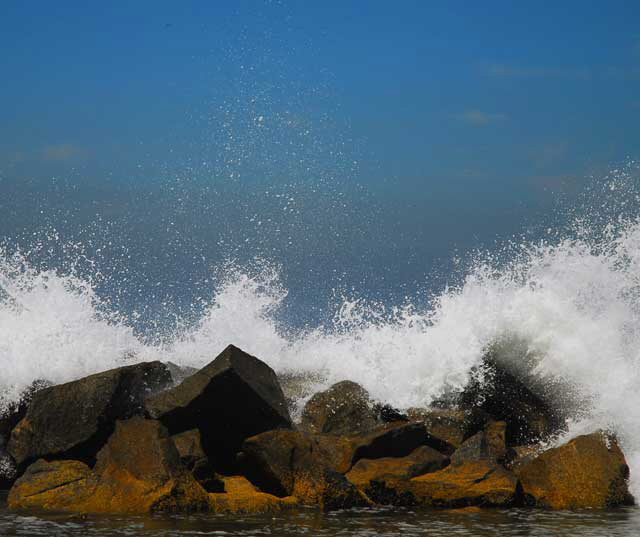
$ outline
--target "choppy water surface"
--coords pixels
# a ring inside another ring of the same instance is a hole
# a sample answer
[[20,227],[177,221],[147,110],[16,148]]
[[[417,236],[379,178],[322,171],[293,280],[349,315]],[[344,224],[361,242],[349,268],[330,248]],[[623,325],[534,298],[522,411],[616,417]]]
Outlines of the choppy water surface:
[[3,507],[0,511],[0,535],[7,536],[132,536],[147,536],[162,537],[208,535],[277,536],[317,535],[382,536],[416,536],[420,535],[439,536],[548,536],[552,535],[588,537],[593,536],[636,536],[640,530],[640,508],[628,508],[609,511],[554,512],[517,509],[508,511],[490,510],[479,512],[384,510],[362,510],[324,514],[312,509],[286,512],[273,515],[231,516],[206,515],[137,517],[109,516],[83,517],[64,515],[15,514]]

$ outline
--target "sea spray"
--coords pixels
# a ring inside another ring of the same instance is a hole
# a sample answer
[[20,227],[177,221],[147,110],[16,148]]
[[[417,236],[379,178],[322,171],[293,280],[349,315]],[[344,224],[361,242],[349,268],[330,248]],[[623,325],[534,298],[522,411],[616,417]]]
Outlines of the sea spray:
[[[636,410],[640,405],[640,227],[618,174],[604,182],[596,197],[608,211],[606,218],[595,212],[592,223],[582,215],[575,215],[567,230],[552,229],[543,240],[511,242],[504,250],[473,255],[460,282],[429,300],[421,296],[394,306],[351,297],[338,300],[329,323],[303,328],[288,326],[279,313],[286,305],[287,291],[281,283],[280,269],[263,261],[248,270],[229,263],[218,268],[219,284],[196,322],[183,322],[170,339],[159,340],[136,333],[132,317],[113,310],[96,289],[96,281],[71,267],[45,268],[31,264],[28,253],[4,248],[0,253],[0,366],[2,370],[2,403],[14,400],[37,378],[59,383],[133,361],[160,359],[197,367],[205,365],[230,342],[263,359],[281,373],[309,374],[318,390],[344,378],[358,381],[377,399],[402,408],[427,405],[445,393],[462,389],[487,350],[497,342],[514,342],[511,352],[503,352],[504,358],[524,368],[530,381],[570,387],[573,407],[568,410],[569,432],[560,440],[601,427],[616,431],[631,464],[633,492],[640,493],[640,423]],[[617,213],[608,193],[622,192],[623,205]]]

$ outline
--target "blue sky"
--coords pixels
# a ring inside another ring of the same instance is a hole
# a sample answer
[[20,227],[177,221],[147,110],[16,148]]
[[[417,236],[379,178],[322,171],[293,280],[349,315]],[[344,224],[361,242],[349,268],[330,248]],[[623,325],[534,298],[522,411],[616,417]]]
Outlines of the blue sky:
[[[601,175],[621,162],[640,157],[640,3],[629,1],[501,2],[262,1],[206,2],[20,2],[5,0],[0,8],[0,184],[5,193],[1,234],[8,238],[38,226],[37,215],[49,215],[48,225],[66,211],[65,222],[131,218],[133,191],[144,198],[155,199],[172,221],[181,220],[185,233],[217,234],[206,255],[216,256],[221,243],[268,240],[257,231],[257,221],[272,219],[271,236],[289,226],[288,237],[271,241],[268,250],[279,256],[310,231],[312,207],[340,223],[342,232],[330,228],[331,245],[322,254],[343,260],[344,251],[358,252],[358,267],[410,257],[398,278],[408,281],[423,278],[427,261],[523,230],[529,221],[549,212],[559,195],[571,196],[589,176]],[[196,213],[221,206],[244,205],[243,222],[225,239],[219,237],[220,222],[195,225]],[[294,219],[280,203],[290,194],[307,202]],[[139,230],[158,227],[150,205],[139,219]],[[308,258],[310,246],[298,245],[296,256]],[[326,224],[313,231],[326,239]],[[383,235],[387,246],[370,246]]]

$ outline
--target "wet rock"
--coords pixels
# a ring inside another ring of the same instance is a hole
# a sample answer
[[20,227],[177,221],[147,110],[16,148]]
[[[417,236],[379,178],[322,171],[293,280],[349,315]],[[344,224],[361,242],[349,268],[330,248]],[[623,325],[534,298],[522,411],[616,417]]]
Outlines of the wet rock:
[[434,436],[443,439],[456,448],[458,448],[467,435],[468,423],[468,413],[461,410],[446,408],[412,408],[407,411],[407,416],[410,421],[419,422],[423,422],[428,432]]
[[520,469],[539,455],[546,449],[538,444],[533,444],[531,445],[510,447],[507,451],[507,457],[504,464],[507,469],[518,475]]
[[243,444],[238,466],[247,477],[262,490],[281,497],[295,496],[303,503],[312,505],[319,503],[319,497],[316,489],[323,483],[325,469],[341,473],[350,470],[353,453],[353,446],[347,438],[322,435],[313,435],[300,431],[275,430],[263,433],[247,439]]
[[503,463],[507,455],[507,450],[505,440],[506,422],[490,422],[483,431],[478,432],[473,436],[464,441],[451,457],[451,464],[459,464],[465,461],[479,461],[484,460],[492,462]]
[[224,492],[224,483],[215,471],[214,466],[210,462],[202,447],[200,433],[196,428],[171,437],[178,451],[182,463],[192,474],[207,492]]
[[23,476],[16,481],[9,494],[8,505],[14,509],[28,508],[61,511],[99,513],[145,513],[155,511],[184,511],[207,510],[209,505],[207,493],[181,465],[179,455],[165,428],[157,421],[135,417],[125,421],[118,421],[113,434],[99,453],[94,471],[80,461],[67,460],[46,462],[42,458],[29,466]]
[[80,460],[92,465],[96,454],[114,430],[115,420],[128,418],[144,411],[144,400],[147,395],[163,389],[172,383],[167,367],[159,362],[147,362],[110,370],[71,382],[42,389],[35,392],[24,417],[13,429],[7,449],[19,466],[23,467],[38,458]]
[[173,435],[193,428],[200,431],[203,449],[212,463],[224,473],[232,473],[236,455],[244,439],[268,430],[281,428],[290,429],[292,425],[284,396],[273,370],[263,362],[230,344],[216,359],[177,386],[147,399],[146,407],[149,416],[160,420]]
[[367,494],[374,502],[398,505],[420,505],[441,508],[455,508],[471,506],[492,507],[507,507],[521,503],[521,493],[516,476],[499,465],[488,461],[470,461],[455,465],[450,465],[442,470],[406,480],[391,479],[385,478],[374,482],[367,490]]
[[[28,406],[36,392],[52,385],[48,381],[41,379],[35,379],[27,389],[22,392],[18,401],[9,401],[2,405],[5,410],[1,413],[0,422],[0,438],[4,439],[4,445],[8,442],[13,429],[25,416]],[[4,401],[0,396],[0,402]]]
[[555,509],[602,508],[633,504],[633,499],[628,490],[629,468],[614,436],[599,432],[578,437],[562,446],[547,450],[529,462],[524,464],[516,471],[521,482],[526,504]]
[[346,475],[347,479],[360,488],[364,488],[372,481],[376,481],[386,476],[409,479],[423,474],[440,470],[448,465],[449,460],[446,456],[435,450],[426,446],[421,446],[405,457],[397,458],[388,457],[376,459],[360,459]]
[[[334,473],[343,474],[349,471],[354,463],[362,459],[380,459],[386,457],[404,457],[410,455],[419,447],[433,444],[452,452],[452,446],[428,435],[423,424],[411,424],[401,423],[388,425],[365,435],[346,437],[331,435],[316,435],[300,431],[269,431],[247,439],[242,446],[237,468],[262,490],[281,497],[294,495],[304,504],[314,505],[324,502],[332,504],[320,491],[337,490],[324,484],[326,476]],[[446,456],[433,454],[433,459],[446,460]]]
[[318,487],[318,505],[325,511],[329,511],[362,507],[368,507],[372,505],[370,500],[359,489],[346,479],[344,475],[330,470],[325,470],[323,474],[321,483]]
[[24,474],[18,479],[10,491],[6,502],[10,509],[37,509],[63,511],[82,511],[84,506],[92,496],[97,484],[95,477],[87,465],[79,461],[68,460],[48,462],[40,459],[28,467]]
[[361,458],[374,459],[385,457],[404,457],[408,455],[418,447],[423,446],[428,446],[446,455],[452,454],[455,449],[451,444],[430,434],[423,423],[411,423],[401,422],[387,425],[364,435],[356,436],[350,439],[354,447],[354,451],[352,459],[353,464]]
[[367,391],[357,383],[346,380],[331,386],[328,390],[316,393],[307,403],[303,410],[300,425],[301,429],[312,433],[346,435],[362,434],[370,431],[379,426],[382,422],[378,413],[373,407],[373,403]]
[[[460,408],[472,413],[471,427],[466,434],[471,435],[483,428],[488,419],[507,422],[506,441],[508,446],[536,443],[561,430],[566,422],[559,408],[553,401],[552,386],[540,386],[534,391],[531,387],[536,386],[536,381],[527,378],[526,372],[516,369],[517,360],[508,361],[501,358],[505,351],[496,346],[485,355],[482,366],[476,369],[472,378],[465,390],[460,394],[458,402]],[[525,357],[519,362],[525,362]],[[473,426],[474,418],[477,423]]]
[[292,497],[281,498],[265,493],[261,492],[245,478],[240,476],[224,477],[224,490],[219,493],[209,494],[209,501],[210,509],[214,512],[232,514],[273,512],[297,505],[297,499]]

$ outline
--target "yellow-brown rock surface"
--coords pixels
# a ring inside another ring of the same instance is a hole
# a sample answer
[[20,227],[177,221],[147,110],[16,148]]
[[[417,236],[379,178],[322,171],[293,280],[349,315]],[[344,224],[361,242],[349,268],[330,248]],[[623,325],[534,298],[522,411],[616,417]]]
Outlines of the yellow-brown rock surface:
[[453,508],[471,506],[491,507],[496,506],[508,507],[516,503],[519,497],[518,480],[513,474],[497,464],[487,461],[470,461],[455,465],[451,465],[440,471],[426,474],[408,480],[383,478],[378,482],[373,482],[365,491],[375,502],[399,505],[421,505],[442,508]]
[[346,475],[347,479],[359,487],[365,487],[371,480],[378,480],[385,476],[404,478],[412,478],[426,473],[440,470],[448,464],[448,458],[437,451],[427,446],[420,446],[407,456],[398,458],[390,457],[375,459],[360,459]]
[[276,511],[297,505],[297,499],[291,496],[282,498],[269,494],[261,492],[255,487],[244,477],[224,477],[225,493],[213,493],[209,494],[209,502],[210,508],[213,512],[222,513],[259,513]]
[[579,436],[562,446],[548,450],[518,469],[518,473],[527,503],[537,506],[555,509],[595,508],[603,508],[627,504],[633,502],[626,485],[629,471],[625,458],[614,437],[600,432]]
[[97,457],[97,463],[93,471],[79,461],[58,461],[48,462],[40,460],[30,466],[25,473],[14,485],[9,494],[8,503],[10,508],[33,508],[62,511],[102,513],[144,513],[152,511],[187,511],[208,509],[208,498],[206,492],[180,464],[177,451],[166,430],[159,422],[136,417],[123,422],[117,422],[115,431]]

